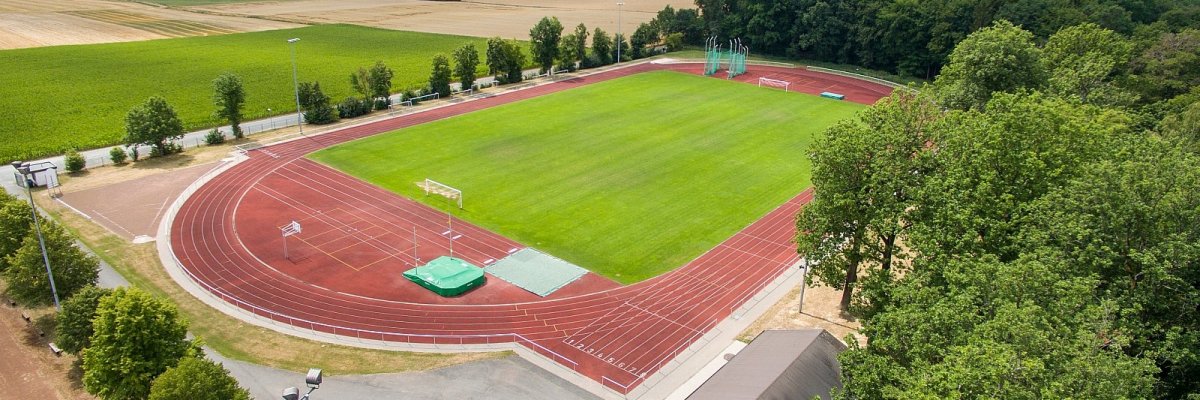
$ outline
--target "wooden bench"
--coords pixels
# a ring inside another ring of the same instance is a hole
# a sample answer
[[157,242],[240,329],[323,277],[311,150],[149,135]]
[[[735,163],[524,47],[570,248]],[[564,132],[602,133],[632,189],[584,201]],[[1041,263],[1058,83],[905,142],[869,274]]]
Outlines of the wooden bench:
[[27,314],[23,312],[21,312],[21,318],[27,322],[27,323],[31,323],[31,317]]
[[55,343],[51,342],[47,344],[49,348],[56,356],[61,356],[63,350],[56,345]]

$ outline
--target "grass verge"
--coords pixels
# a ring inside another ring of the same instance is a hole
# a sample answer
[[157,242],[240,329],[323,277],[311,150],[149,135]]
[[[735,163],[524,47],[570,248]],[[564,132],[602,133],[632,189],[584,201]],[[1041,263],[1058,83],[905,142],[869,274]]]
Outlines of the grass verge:
[[[437,207],[625,284],[639,282],[685,264],[809,186],[809,164],[804,154],[814,135],[864,106],[675,72],[645,73],[501,106],[332,147],[310,155],[314,159],[388,189]],[[415,183],[428,177],[464,191],[465,211],[436,196],[425,196]]]

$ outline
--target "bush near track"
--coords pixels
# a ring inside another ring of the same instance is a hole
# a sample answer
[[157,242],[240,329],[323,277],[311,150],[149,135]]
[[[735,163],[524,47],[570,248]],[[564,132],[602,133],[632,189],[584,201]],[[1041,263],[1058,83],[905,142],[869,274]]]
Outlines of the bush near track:
[[0,157],[5,161],[61,154],[65,148],[85,149],[117,144],[124,135],[124,115],[151,95],[163,95],[179,113],[189,131],[220,124],[213,116],[211,81],[224,71],[241,75],[248,95],[244,113],[249,118],[262,117],[270,107],[275,114],[294,110],[291,58],[286,38],[301,37],[296,49],[300,81],[321,81],[323,90],[336,100],[353,94],[348,80],[351,72],[381,59],[394,70],[393,91],[427,83],[433,54],[448,53],[470,41],[478,48],[486,48],[486,40],[478,38],[387,30],[349,25],[326,25],[293,29],[224,35],[108,44],[49,47],[0,51],[0,82],[0,107],[6,116],[0,119]]
[[[644,280],[685,264],[809,186],[810,170],[805,151],[816,133],[864,108],[860,105],[675,72],[650,72],[514,103],[340,145],[314,153],[310,157],[385,188],[448,211],[494,231],[626,284]],[[425,196],[414,183],[428,177],[464,191],[465,211],[437,196]]]

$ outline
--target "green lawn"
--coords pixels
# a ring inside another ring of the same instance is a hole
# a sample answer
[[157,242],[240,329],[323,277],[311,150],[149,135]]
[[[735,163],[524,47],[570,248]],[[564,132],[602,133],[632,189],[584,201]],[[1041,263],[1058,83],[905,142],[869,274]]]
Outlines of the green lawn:
[[0,51],[0,107],[6,116],[0,119],[0,157],[5,161],[59,154],[65,147],[91,148],[117,144],[124,135],[124,115],[151,95],[162,95],[173,105],[191,130],[214,125],[211,81],[224,71],[241,74],[247,92],[246,117],[261,118],[269,107],[276,113],[294,110],[291,58],[286,38],[299,37],[296,56],[301,81],[317,80],[336,103],[352,93],[348,77],[352,71],[381,59],[394,70],[393,91],[427,83],[433,54],[448,53],[468,42],[474,42],[482,55],[486,48],[486,39],[388,30],[348,25],[326,25],[284,30],[121,43],[49,47]]
[[[313,153],[311,158],[388,189],[451,212],[471,221],[625,284],[644,280],[685,264],[809,186],[809,166],[804,152],[814,136],[840,119],[850,117],[864,106],[806,95],[759,88],[753,85],[671,72],[652,72],[600,83],[359,140]],[[464,191],[465,210],[459,211],[444,198],[424,195],[414,183],[428,177]]]

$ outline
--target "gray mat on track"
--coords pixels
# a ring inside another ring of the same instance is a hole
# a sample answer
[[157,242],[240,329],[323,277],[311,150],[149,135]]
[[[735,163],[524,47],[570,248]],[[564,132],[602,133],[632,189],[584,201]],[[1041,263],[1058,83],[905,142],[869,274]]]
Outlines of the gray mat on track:
[[584,276],[588,271],[578,266],[531,248],[526,248],[513,253],[491,265],[484,268],[485,272],[540,296],[544,297],[564,286]]

